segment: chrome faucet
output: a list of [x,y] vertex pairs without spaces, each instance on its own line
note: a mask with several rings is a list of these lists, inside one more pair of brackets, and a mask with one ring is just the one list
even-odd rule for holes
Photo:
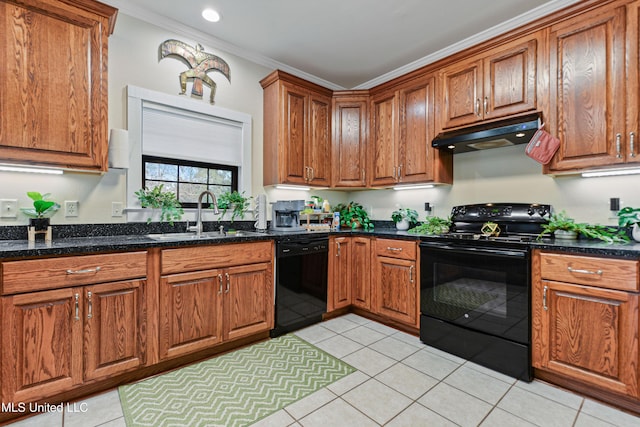
[[214,207],[214,214],[219,214],[219,211],[216,198],[214,194],[210,190],[205,190],[199,195],[197,205],[197,212],[196,225],[192,226],[187,226],[187,231],[196,231],[198,238],[201,234],[203,226],[202,221],[202,200],[205,195],[209,195],[212,199],[212,203]]

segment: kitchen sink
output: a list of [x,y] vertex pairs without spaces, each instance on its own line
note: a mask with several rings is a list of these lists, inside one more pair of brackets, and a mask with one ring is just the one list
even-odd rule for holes
[[199,236],[194,232],[172,233],[167,233],[147,234],[146,237],[155,240],[163,241],[180,240],[193,240],[216,239],[224,239],[238,237],[263,236],[264,233],[242,230],[238,230],[234,232],[221,232],[217,231],[203,232]]

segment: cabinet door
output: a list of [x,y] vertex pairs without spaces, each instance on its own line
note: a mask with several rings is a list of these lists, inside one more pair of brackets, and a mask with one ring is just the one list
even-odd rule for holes
[[327,311],[331,311],[351,305],[351,272],[354,265],[351,252],[352,246],[352,238],[348,237],[331,237],[329,245],[329,279],[328,286]]
[[282,90],[281,94],[283,105],[283,132],[282,130],[283,139],[281,149],[284,152],[282,157],[284,170],[280,171],[283,182],[293,184],[305,184],[307,179],[306,156],[305,152],[307,137],[306,131],[308,119],[308,92],[305,90],[294,85],[282,83]]
[[307,181],[312,185],[330,186],[331,165],[330,161],[331,143],[330,137],[331,133],[331,99],[320,95],[311,94],[309,98],[309,129],[308,144],[306,148],[307,157],[306,164],[306,173]]
[[351,300],[354,305],[367,310],[371,310],[371,242],[369,238],[363,237],[352,237],[351,272],[351,287],[352,291]]
[[573,284],[542,280],[535,285],[532,304],[534,316],[534,341],[533,362],[534,366],[586,382],[603,389],[632,396],[638,396],[637,372],[638,362],[638,294]]
[[398,165],[396,156],[397,150],[397,137],[396,132],[397,126],[396,122],[397,118],[397,95],[393,92],[380,94],[372,98],[371,105],[371,133],[369,154],[370,158],[369,162],[370,166],[369,171],[368,183],[373,186],[380,185],[387,185],[396,183],[398,178]]
[[[0,76],[0,146],[3,160],[106,171],[108,150],[107,131],[107,41],[109,26],[107,18],[91,13],[91,2],[83,2],[83,8],[55,5],[49,1],[29,6],[0,2]],[[116,13],[115,9],[101,5],[103,13]]]
[[160,332],[159,346],[161,360],[187,354],[216,345],[222,341],[222,303],[224,279],[224,274],[222,270],[208,270],[199,272],[169,275],[161,278],[159,296],[160,318],[159,322]]
[[640,98],[638,94],[640,86],[640,1],[636,1],[628,5],[628,41],[629,51],[627,52],[629,60],[626,72],[628,86],[626,91],[627,97],[627,119],[628,127],[624,140],[626,137],[626,144],[623,144],[625,157],[625,162],[640,162]]
[[224,297],[224,340],[231,340],[263,331],[268,331],[274,327],[274,310],[273,269],[271,263],[260,263],[256,264],[235,267],[225,270]]
[[484,58],[484,89],[482,105],[484,119],[490,119],[528,111],[536,110],[536,91],[537,39],[513,42],[494,53]]
[[376,261],[375,279],[376,287],[376,313],[397,321],[413,326],[417,326],[417,299],[416,272],[415,261],[404,260],[377,256]]
[[448,128],[455,127],[474,123],[482,119],[481,109],[483,84],[482,76],[483,70],[482,60],[478,59],[474,59],[469,61],[462,61],[447,67],[441,71],[442,95],[440,100],[442,104],[442,128]]
[[551,27],[550,40],[550,129],[561,141],[561,146],[546,171],[576,170],[624,162],[622,147],[625,127],[625,7],[614,8],[602,8],[562,22]]
[[335,101],[333,105],[334,115],[334,132],[332,158],[332,185],[336,187],[366,187],[366,146],[367,124],[367,101],[362,99],[345,99]]
[[135,369],[143,365],[144,361],[142,352],[143,344],[142,330],[144,323],[143,312],[143,287],[145,282],[139,280],[90,286],[84,287],[85,325],[85,379],[98,379],[107,378],[113,375]]
[[71,389],[81,384],[83,379],[82,334],[82,288],[69,288],[65,289],[2,297],[2,316],[3,322],[2,345],[2,402],[23,402],[46,399],[51,396]]
[[399,144],[399,182],[424,182],[433,180],[434,174],[434,150],[430,143],[434,137],[435,122],[434,117],[434,78],[430,78],[416,83],[399,91],[399,125],[400,131]]

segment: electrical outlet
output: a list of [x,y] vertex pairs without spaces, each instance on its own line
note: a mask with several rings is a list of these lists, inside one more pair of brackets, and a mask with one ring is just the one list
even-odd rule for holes
[[79,205],[78,201],[66,201],[64,202],[65,210],[65,217],[78,217]]
[[17,218],[18,203],[17,199],[0,199],[0,218]]
[[123,203],[121,202],[112,202],[112,217],[122,217],[123,215]]

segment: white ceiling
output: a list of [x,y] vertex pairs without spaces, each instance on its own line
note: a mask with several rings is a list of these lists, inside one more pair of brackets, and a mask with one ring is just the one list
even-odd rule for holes
[[[276,0],[102,0],[124,13],[172,30],[187,29],[196,40],[215,53],[209,46],[227,51],[271,68],[280,68],[333,89],[369,88],[498,34],[573,3],[578,0]],[[207,23],[200,15],[205,6],[215,8],[223,16],[219,23]]]

